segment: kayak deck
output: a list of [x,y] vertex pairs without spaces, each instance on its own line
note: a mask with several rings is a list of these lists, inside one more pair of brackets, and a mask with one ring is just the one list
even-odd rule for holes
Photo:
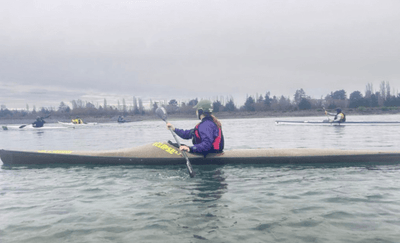
[[[111,151],[94,151],[90,152],[58,150],[52,151],[43,150],[35,152],[0,150],[0,158],[5,166],[26,165],[59,165],[63,164],[74,165],[171,165],[184,164],[185,160],[181,153],[173,146],[167,143],[158,142],[134,148]],[[319,164],[336,163],[400,163],[400,151],[392,152],[384,152],[364,150],[353,151],[349,150],[327,149],[308,149],[299,148],[295,149],[242,149],[226,151],[222,153],[214,154],[209,154],[206,158],[202,155],[196,154],[188,154],[190,161],[193,165],[202,164],[294,164],[315,163]]]

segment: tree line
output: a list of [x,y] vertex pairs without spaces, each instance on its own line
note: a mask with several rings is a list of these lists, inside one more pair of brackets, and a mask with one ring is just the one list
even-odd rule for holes
[[267,92],[265,96],[253,97],[251,96],[247,97],[245,104],[239,110],[254,111],[292,111],[318,109],[337,109],[335,108],[347,109],[345,108],[364,110],[367,108],[374,108],[379,107],[383,110],[394,109],[398,109],[400,106],[400,93],[392,92],[389,82],[382,81],[380,85],[379,91],[374,92],[372,84],[368,84],[367,83],[364,96],[360,91],[353,91],[348,98],[345,90],[338,90],[330,93],[323,98],[318,99],[314,99],[307,95],[303,88],[296,90],[292,100],[288,97],[281,96],[279,97],[275,96],[271,97],[270,92]]
[[[364,94],[359,91],[353,91],[348,98],[345,90],[338,90],[318,99],[310,98],[302,88],[297,90],[291,99],[282,95],[280,96],[272,96],[269,91],[263,95],[247,96],[244,104],[239,106],[234,101],[232,97],[225,98],[223,97],[213,99],[213,108],[214,112],[239,112],[244,111],[248,112],[263,111],[296,111],[301,110],[346,108],[363,110],[367,108],[374,108],[379,107],[384,110],[400,108],[400,93],[391,92],[391,88],[388,82],[382,81],[379,87],[379,91],[374,92],[372,84],[367,84],[365,90]],[[41,107],[38,111],[34,105],[30,110],[28,104],[24,110],[9,110],[5,105],[1,105],[0,114],[0,118],[31,118],[31,117],[52,115],[54,117],[69,118],[77,116],[103,117],[128,116],[153,115],[158,106],[164,106],[169,113],[193,114],[194,110],[193,107],[199,100],[198,98],[192,99],[186,102],[179,102],[175,98],[168,101],[159,101],[153,102],[151,99],[146,109],[141,98],[133,97],[129,104],[122,98],[122,102],[118,101],[117,105],[109,105],[105,98],[102,105],[96,104],[78,99],[70,101],[70,106],[61,101],[57,108],[53,107]]]

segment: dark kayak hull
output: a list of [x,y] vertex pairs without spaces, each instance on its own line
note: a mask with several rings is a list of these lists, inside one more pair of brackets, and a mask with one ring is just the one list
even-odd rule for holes
[[[4,166],[15,166],[38,165],[46,166],[65,165],[183,165],[185,160],[176,148],[166,143],[161,143],[157,142],[152,144],[130,149],[111,151],[96,151],[92,152],[68,151],[42,151],[32,152],[20,151],[0,150],[0,157]],[[351,151],[328,149],[243,149],[241,150],[233,150],[218,154],[209,154],[205,159],[203,155],[188,154],[190,161],[193,165],[208,164],[224,165],[225,164],[301,164],[314,163],[319,164],[342,163],[350,164],[355,163],[362,163],[385,164],[400,163],[400,152]]]

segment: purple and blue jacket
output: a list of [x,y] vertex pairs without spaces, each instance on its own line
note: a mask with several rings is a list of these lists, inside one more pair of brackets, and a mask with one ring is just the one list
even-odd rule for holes
[[192,139],[194,146],[189,146],[191,152],[197,153],[201,153],[205,155],[209,153],[222,152],[224,145],[224,140],[222,132],[214,122],[211,116],[205,116],[202,120],[194,129],[186,130],[179,129],[175,128],[175,133],[180,137],[184,139]]

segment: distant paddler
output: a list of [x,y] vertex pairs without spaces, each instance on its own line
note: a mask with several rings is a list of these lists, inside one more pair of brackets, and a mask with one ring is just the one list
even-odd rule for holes
[[196,125],[194,129],[186,130],[179,129],[175,128],[172,124],[168,122],[166,127],[169,129],[171,128],[178,136],[184,139],[192,139],[193,146],[182,145],[179,149],[184,151],[203,154],[205,156],[209,153],[215,153],[222,152],[224,147],[224,138],[222,132],[222,127],[220,122],[212,113],[213,109],[212,104],[209,100],[202,100],[195,106],[197,117],[202,121]]
[[338,112],[336,113],[330,113],[325,110],[325,114],[327,115],[334,116],[334,119],[332,120],[329,119],[328,122],[343,123],[346,121],[346,116],[342,111],[342,110],[338,108],[336,111]]
[[131,122],[130,120],[125,120],[124,117],[120,116],[119,116],[117,121],[118,123],[122,123]]
[[72,123],[75,124],[84,124],[83,120],[79,118],[81,117],[77,116],[76,117],[75,119],[72,119]]
[[118,117],[118,122],[121,123],[125,122],[124,118],[121,116]]
[[[43,127],[44,123],[45,123],[44,119],[49,117],[51,115],[47,115],[49,116],[43,117],[45,118],[41,117],[38,116],[35,122],[32,123],[32,127],[37,128]],[[27,126],[29,124],[27,124],[19,126],[20,130],[21,129]],[[3,130],[8,130],[6,126],[5,128],[3,125]]]
[[32,126],[36,128],[43,127],[45,122],[43,118],[44,117],[37,117],[36,121],[32,123]]

